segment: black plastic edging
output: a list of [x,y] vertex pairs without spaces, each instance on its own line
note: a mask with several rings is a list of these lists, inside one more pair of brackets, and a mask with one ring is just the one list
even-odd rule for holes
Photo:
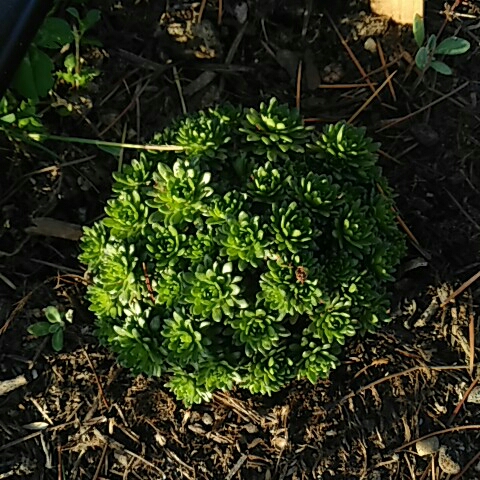
[[29,45],[34,38],[45,17],[52,5],[52,0],[0,0],[0,98],[3,97],[5,90],[9,85],[16,70],[27,50]]

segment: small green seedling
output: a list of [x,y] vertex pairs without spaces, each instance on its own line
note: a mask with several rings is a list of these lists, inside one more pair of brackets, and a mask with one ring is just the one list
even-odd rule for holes
[[100,42],[94,39],[85,37],[86,32],[92,28],[101,18],[100,10],[94,9],[89,10],[83,18],[75,7],[71,7],[66,10],[76,21],[77,25],[73,25],[72,30],[75,53],[71,53],[65,58],[64,63],[65,71],[60,71],[56,72],[58,79],[63,81],[76,89],[86,86],[94,78],[100,73],[95,69],[82,67],[84,61],[80,54],[80,45],[101,46]]
[[53,306],[49,306],[44,309],[45,316],[48,321],[38,322],[30,326],[27,330],[30,334],[36,337],[51,335],[51,341],[52,347],[57,353],[63,349],[64,341],[64,332],[66,325],[65,321],[71,323],[73,316],[73,310],[69,310],[64,314],[59,312],[57,308]]
[[75,53],[69,54],[63,62],[67,72],[57,72],[57,77],[76,88],[84,86],[93,78],[99,74],[92,69],[84,70],[82,76],[81,67],[82,59],[80,55],[80,45],[98,46],[99,42],[94,39],[86,38],[85,34],[99,21],[101,14],[99,10],[92,9],[87,12],[85,17],[81,17],[77,9],[73,7],[67,9],[68,13],[77,21],[72,27],[65,19],[50,16],[44,22],[22,61],[13,79],[12,86],[19,94],[28,99],[38,102],[40,98],[46,97],[55,84],[55,77],[53,73],[55,65],[48,51],[59,51],[63,53],[69,44],[74,44]]
[[10,91],[7,91],[4,97],[0,99],[0,131],[4,130],[5,127],[12,127],[32,133],[42,131],[43,126],[37,114],[35,104],[31,99],[19,101]]
[[449,66],[442,61],[437,60],[435,56],[443,55],[447,55],[451,56],[465,54],[470,48],[470,42],[464,39],[453,36],[446,38],[437,45],[437,35],[431,34],[425,44],[425,28],[423,18],[416,13],[413,24],[413,33],[416,44],[419,48],[415,58],[416,66],[424,73],[430,68],[443,75],[452,75],[453,71]]

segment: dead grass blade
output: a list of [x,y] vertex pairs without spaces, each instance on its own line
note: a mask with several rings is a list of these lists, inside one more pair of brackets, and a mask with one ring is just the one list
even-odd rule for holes
[[22,298],[17,304],[12,312],[9,316],[4,324],[0,329],[0,336],[4,334],[11,324],[15,319],[23,310],[30,299],[32,295],[36,289],[34,289]]
[[396,73],[396,71],[395,71],[391,74],[387,77],[387,78],[380,86],[377,90],[374,90],[374,92],[363,104],[350,118],[347,122],[347,123],[351,124],[361,113],[364,109],[368,107],[370,104],[380,93],[390,81]]
[[388,121],[385,125],[375,131],[378,133],[392,127],[404,122],[427,110],[436,105],[440,103],[459,92],[471,83],[467,81],[455,89],[435,100],[413,112],[403,117]]
[[471,376],[474,370],[475,360],[475,318],[473,310],[473,302],[472,297],[473,296],[469,295],[469,348],[470,352],[469,359],[469,372]]
[[99,390],[99,393],[106,408],[109,409],[110,407],[108,401],[107,401],[105,396],[104,391],[97,373],[91,360],[85,348],[82,349],[82,350],[93,373]]
[[390,79],[389,80],[390,74],[386,62],[382,46],[380,40],[377,40],[377,49],[381,63],[385,73],[386,78],[390,81],[388,81],[388,86],[391,94],[394,101],[397,101],[397,99],[393,84]]
[[198,18],[197,22],[200,24],[202,20],[203,14],[206,6],[207,0],[202,0],[201,3]]
[[301,100],[301,87],[302,77],[303,63],[301,59],[298,64],[297,70],[296,85],[296,107],[299,112],[300,112]]
[[344,396],[339,400],[329,407],[330,410],[341,405],[350,399],[380,384],[402,376],[407,375],[414,372],[421,371],[431,371],[454,370],[463,370],[469,368],[465,366],[437,366],[419,365],[402,371],[391,374],[376,380]]

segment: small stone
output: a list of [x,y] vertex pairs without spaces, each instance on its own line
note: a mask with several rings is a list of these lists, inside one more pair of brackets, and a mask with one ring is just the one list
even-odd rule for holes
[[207,413],[204,413],[202,417],[202,421],[205,425],[209,426],[213,424],[213,419],[211,415]]
[[440,447],[438,460],[441,470],[448,474],[458,474],[461,469],[460,465],[453,459],[447,451],[447,449],[444,445]]
[[425,439],[420,440],[415,444],[417,452],[420,456],[425,456],[430,455],[436,452],[439,448],[439,440],[437,436],[433,436]]
[[371,53],[376,53],[377,49],[377,46],[375,41],[372,37],[368,37],[364,43],[364,48]]
[[248,6],[247,2],[239,2],[234,8],[234,14],[238,22],[243,25],[247,20],[248,16]]
[[467,399],[467,403],[469,403],[480,404],[480,386],[476,386],[478,387],[473,388],[469,395]]

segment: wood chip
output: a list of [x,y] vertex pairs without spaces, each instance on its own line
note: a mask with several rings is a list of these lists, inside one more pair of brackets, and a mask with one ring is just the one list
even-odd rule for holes
[[469,403],[480,404],[480,386],[476,386],[478,387],[473,388],[469,395],[467,399],[467,403]]
[[28,382],[25,376],[21,375],[17,377],[12,379],[4,380],[0,382],[0,396],[4,395],[10,392],[27,384]]
[[447,451],[447,449],[445,446],[441,446],[439,453],[438,462],[440,467],[445,473],[450,474],[458,474],[461,469],[460,465],[455,461]]
[[432,454],[439,450],[439,440],[437,436],[433,436],[425,439],[419,440],[415,445],[417,453],[421,456],[427,456]]

